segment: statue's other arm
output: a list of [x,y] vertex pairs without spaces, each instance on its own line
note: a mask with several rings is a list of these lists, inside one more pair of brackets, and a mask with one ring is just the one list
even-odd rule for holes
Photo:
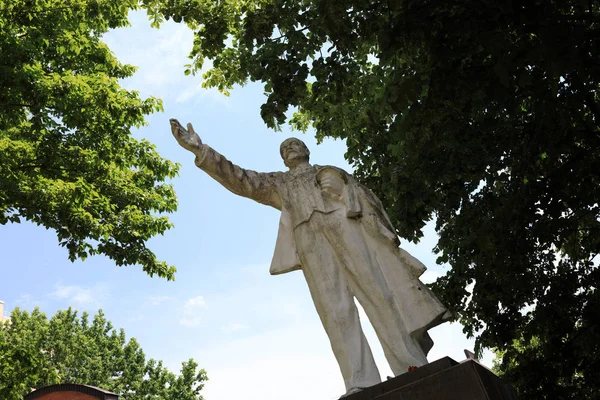
[[171,129],[174,136],[182,147],[196,155],[195,164],[230,191],[236,194],[276,208],[281,209],[282,205],[278,190],[278,186],[283,179],[283,173],[279,172],[271,173],[260,173],[242,168],[232,163],[219,153],[207,145],[203,144],[200,138],[195,132],[192,126],[188,123],[188,130],[184,129],[176,119],[170,119]]

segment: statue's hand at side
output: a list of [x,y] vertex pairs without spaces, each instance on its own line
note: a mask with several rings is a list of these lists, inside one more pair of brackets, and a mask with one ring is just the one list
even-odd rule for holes
[[178,120],[174,119],[170,119],[171,130],[173,135],[179,144],[185,149],[195,154],[201,151],[203,145],[202,141],[199,136],[194,130],[190,122],[187,125],[187,130],[181,126]]
[[317,173],[316,178],[321,190],[322,194],[326,197],[331,200],[338,201],[342,201],[342,199],[345,183],[343,177],[337,169],[330,167],[325,167],[320,169]]

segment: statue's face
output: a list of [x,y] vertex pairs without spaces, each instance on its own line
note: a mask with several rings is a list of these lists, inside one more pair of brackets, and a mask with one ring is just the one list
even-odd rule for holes
[[286,166],[291,167],[303,161],[308,161],[310,152],[306,146],[301,140],[294,138],[289,138],[282,143],[280,147],[280,152]]

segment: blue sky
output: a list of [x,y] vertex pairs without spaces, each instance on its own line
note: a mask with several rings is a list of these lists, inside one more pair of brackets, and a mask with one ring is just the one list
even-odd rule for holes
[[[200,89],[201,77],[184,76],[183,72],[192,41],[192,32],[183,25],[167,23],[160,29],[151,29],[144,14],[136,13],[131,16],[132,27],[110,32],[104,39],[120,60],[140,67],[135,76],[123,82],[124,87],[164,99],[165,112],[148,116],[149,125],[134,133],[153,142],[162,156],[182,164],[179,177],[173,180],[179,201],[179,210],[170,216],[176,227],[149,243],[160,258],[176,266],[178,270],[175,282],[149,277],[138,267],[118,268],[107,258],[97,256],[75,264],[68,261],[66,251],[59,247],[54,232],[28,223],[3,226],[0,238],[0,300],[4,300],[7,313],[17,306],[30,311],[38,305],[48,316],[69,306],[93,313],[100,307],[116,327],[124,328],[128,336],[137,338],[149,358],[162,359],[171,370],[178,371],[182,361],[192,357],[207,371],[210,379],[204,391],[206,400],[228,400],[242,397],[248,400],[336,399],[345,391],[342,378],[300,272],[270,277],[268,270],[276,237],[279,214],[276,210],[233,195],[194,166],[192,155],[179,148],[170,133],[168,119],[177,118],[184,125],[190,121],[204,141],[241,166],[260,171],[273,171],[286,169],[279,155],[279,143],[289,136],[298,136],[309,145],[312,163],[334,165],[353,170],[344,159],[344,142],[328,140],[318,146],[311,131],[304,135],[285,128],[280,133],[267,129],[260,117],[260,106],[264,99],[262,85],[252,84],[233,90],[229,98],[213,90]],[[463,348],[472,349],[474,341],[466,339],[459,324],[446,324],[429,331],[436,344],[428,356],[430,361],[449,355],[458,361],[464,359]],[[425,236],[417,246],[403,241],[403,247],[429,267],[422,281],[429,282],[444,273],[446,267],[436,265],[432,250],[437,239],[432,227],[428,224]],[[362,318],[382,376],[392,375],[373,332],[363,312]],[[488,353],[483,362],[490,365],[492,357]]]

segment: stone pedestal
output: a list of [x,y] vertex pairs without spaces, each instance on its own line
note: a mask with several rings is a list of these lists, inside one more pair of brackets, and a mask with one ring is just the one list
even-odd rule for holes
[[441,359],[361,391],[343,398],[343,400],[489,400],[518,400],[514,389],[503,382],[489,370],[473,360],[469,360],[459,363],[446,357]]

